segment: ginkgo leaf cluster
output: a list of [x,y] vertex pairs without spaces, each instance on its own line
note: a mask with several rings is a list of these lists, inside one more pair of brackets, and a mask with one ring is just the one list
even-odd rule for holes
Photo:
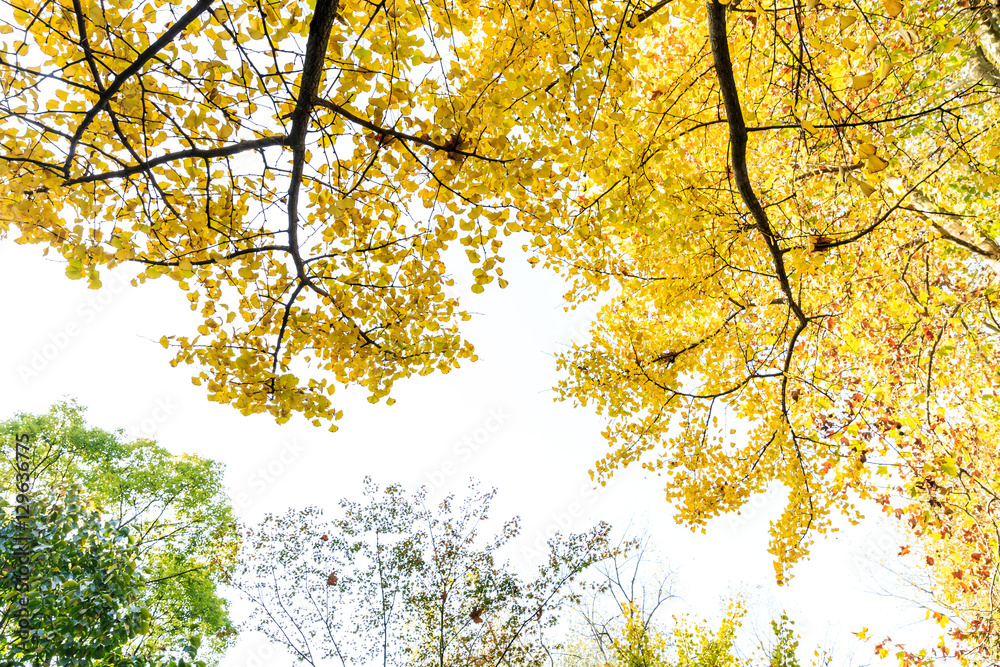
[[932,531],[953,556],[941,577],[964,618],[996,632],[996,601],[964,592],[952,572],[961,571],[989,589],[991,565],[975,567],[996,552],[985,545],[995,517],[989,482],[997,453],[987,432],[996,421],[995,384],[998,363],[995,283],[1000,250],[996,241],[998,17],[990,7],[877,1],[854,3],[816,2],[670,3],[667,20],[632,44],[644,52],[624,94],[595,113],[611,127],[595,144],[604,154],[565,219],[574,236],[542,247],[539,254],[570,281],[569,300],[606,299],[591,335],[561,356],[561,395],[607,415],[609,451],[591,474],[600,482],[635,462],[663,476],[666,496],[678,509],[677,520],[696,529],[723,513],[738,512],[752,495],[779,484],[789,492],[786,510],[770,529],[777,579],[785,583],[817,534],[834,529],[834,516],[861,521],[861,501],[876,500],[889,512],[910,517],[921,538]]
[[166,332],[161,342],[176,353],[172,364],[191,364],[209,399],[231,404],[246,414],[268,411],[280,422],[300,413],[318,425],[340,417],[332,395],[337,386],[360,384],[377,403],[401,377],[450,371],[476,354],[457,326],[469,316],[460,306],[447,260],[462,250],[472,265],[472,292],[503,285],[503,237],[525,229],[539,242],[558,232],[552,223],[564,206],[554,184],[587,168],[563,161],[562,148],[577,140],[566,124],[583,109],[617,93],[599,55],[607,45],[604,29],[619,20],[615,9],[572,0],[512,3],[403,0],[373,4],[348,0],[305,2],[236,2],[207,0],[184,6],[167,0],[14,2],[0,24],[0,120],[0,231],[16,230],[16,242],[39,244],[65,259],[67,276],[99,288],[103,272],[124,262],[142,266],[136,282],[162,278],[175,281],[204,321],[194,331]]

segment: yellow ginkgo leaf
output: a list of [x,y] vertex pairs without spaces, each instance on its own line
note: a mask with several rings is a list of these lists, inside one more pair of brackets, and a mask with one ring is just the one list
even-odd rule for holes
[[866,182],[862,180],[856,178],[850,175],[847,179],[848,182],[859,186],[866,197],[871,195],[875,192],[875,188]]
[[803,120],[801,123],[801,127],[810,134],[814,135],[817,134],[817,130],[811,121]]
[[902,3],[898,0],[884,0],[885,9],[888,15],[894,17],[898,15],[902,12],[903,7]]
[[860,90],[867,87],[872,84],[873,77],[872,73],[862,75],[852,76],[852,90]]
[[876,151],[876,147],[870,143],[866,142],[861,144],[858,148],[858,155],[862,158],[866,158],[875,155]]
[[857,16],[850,14],[846,14],[839,17],[839,27],[841,31],[845,30],[852,25],[857,21]]
[[867,57],[873,52],[878,45],[879,41],[877,37],[872,37],[867,43],[864,49],[864,56]]
[[870,155],[866,161],[866,171],[869,173],[875,173],[884,169],[888,166],[888,162],[875,155]]

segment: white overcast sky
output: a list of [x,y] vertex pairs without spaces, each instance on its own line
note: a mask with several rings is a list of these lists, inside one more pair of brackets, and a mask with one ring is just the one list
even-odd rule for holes
[[[557,375],[552,354],[574,338],[583,341],[588,314],[562,311],[564,286],[553,275],[527,267],[508,242],[507,290],[489,286],[485,294],[463,296],[463,304],[476,315],[463,329],[476,346],[480,360],[450,374],[414,378],[396,385],[394,406],[368,404],[361,392],[338,390],[336,397],[345,415],[334,435],[297,419],[279,427],[266,415],[244,417],[232,408],[208,402],[203,388],[191,385],[191,367],[169,367],[170,354],[156,342],[163,334],[189,334],[197,323],[184,295],[168,278],[135,288],[107,276],[101,291],[88,290],[84,282],[67,280],[62,263],[43,258],[39,247],[17,246],[8,239],[0,242],[0,284],[7,285],[0,344],[4,382],[0,391],[3,419],[18,411],[44,411],[60,397],[73,396],[87,407],[90,424],[154,437],[171,451],[196,453],[225,463],[227,483],[242,521],[255,522],[266,513],[314,504],[333,509],[341,496],[360,497],[363,476],[370,475],[382,485],[397,482],[411,489],[427,483],[436,495],[463,491],[471,475],[500,490],[493,517],[522,516],[524,548],[557,527],[581,532],[601,518],[619,529],[646,530],[661,558],[677,571],[675,592],[682,597],[667,613],[691,613],[718,619],[724,598],[740,590],[754,593],[764,614],[788,610],[804,637],[800,658],[808,658],[813,642],[835,646],[837,664],[865,665],[872,662],[871,646],[853,642],[850,633],[866,625],[874,636],[937,636],[927,624],[911,625],[924,617],[904,602],[879,593],[881,584],[892,580],[879,563],[902,543],[879,521],[818,540],[811,560],[799,566],[790,585],[780,589],[773,585],[773,567],[766,551],[768,521],[782,512],[781,492],[756,499],[742,517],[722,517],[698,535],[676,525],[664,500],[660,480],[642,470],[631,470],[599,493],[593,492],[587,471],[605,451],[601,419],[588,410],[553,400]],[[284,664],[258,636],[247,636],[225,657],[225,667]],[[460,283],[468,276],[468,264],[451,267]],[[523,560],[516,549],[509,554],[515,567]]]

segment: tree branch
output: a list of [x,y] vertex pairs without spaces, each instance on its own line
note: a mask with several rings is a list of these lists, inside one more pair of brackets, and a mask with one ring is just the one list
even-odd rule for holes
[[[287,246],[277,245],[269,245],[265,246],[243,249],[232,252],[224,256],[226,260],[249,254],[272,251],[282,251],[289,252],[290,250]],[[161,266],[179,266],[182,260],[164,261],[160,261],[143,258],[135,258],[132,261],[148,265]],[[218,259],[205,259],[201,260],[190,260],[191,266],[199,266],[217,263]]]
[[[77,145],[89,126],[100,112],[104,110],[126,81],[137,73],[181,32],[211,5],[212,0],[199,0],[197,4],[187,12],[159,38],[139,55],[133,63],[115,78],[111,84],[101,95],[97,103],[89,110],[73,136],[63,168],[64,174],[68,179],[72,161],[75,155]],[[85,35],[82,40],[86,40]]]
[[291,114],[292,128],[288,135],[288,145],[292,147],[293,157],[287,201],[288,211],[288,228],[289,244],[299,279],[312,286],[312,282],[307,275],[298,244],[298,201],[305,160],[307,133],[312,109],[323,74],[331,27],[337,12],[338,0],[317,0],[310,26],[296,106]]
[[755,195],[747,170],[746,157],[748,135],[739,100],[732,67],[726,32],[726,7],[715,0],[709,0],[706,4],[708,15],[708,31],[711,50],[729,127],[733,173],[741,199],[750,211],[771,255],[779,283],[790,307],[800,324],[805,323],[807,319],[799,305],[793,297],[782,254],[766,213]]
[[651,17],[673,0],[661,0],[661,1],[638,14],[633,16],[630,22],[630,27],[635,27]]
[[201,149],[189,149],[166,154],[142,163],[119,170],[85,176],[65,181],[64,185],[73,185],[98,181],[110,180],[116,178],[125,178],[148,171],[155,167],[169,162],[191,158],[200,159],[209,159],[231,156],[245,151],[256,150],[272,146],[287,146],[290,140],[287,135],[272,135],[221,147]]
[[[292,125],[286,144],[292,148],[293,156],[287,200],[288,222],[288,244],[298,279],[317,294],[327,298],[336,305],[335,300],[328,291],[315,284],[307,272],[298,243],[298,204],[305,161],[307,133],[312,110],[318,99],[318,91],[325,68],[325,58],[328,46],[330,31],[338,10],[338,0],[318,0],[310,25],[296,105],[290,116]],[[382,349],[353,319],[347,318],[357,329],[360,337],[376,348]]]
[[382,135],[393,137],[400,140],[409,141],[429,147],[435,150],[440,150],[464,156],[471,157],[486,161],[504,164],[511,161],[501,159],[482,156],[474,152],[469,152],[439,144],[424,138],[399,132],[395,130],[379,126],[354,114],[341,106],[317,96],[313,101],[315,105],[329,109],[356,124]]

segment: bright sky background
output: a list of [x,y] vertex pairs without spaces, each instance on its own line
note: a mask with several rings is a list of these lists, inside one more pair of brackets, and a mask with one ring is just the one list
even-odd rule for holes
[[[509,556],[516,567],[522,567],[532,544],[557,528],[581,532],[601,518],[621,530],[647,531],[660,557],[677,572],[674,592],[682,597],[666,611],[719,618],[726,597],[740,591],[751,594],[761,615],[789,612],[803,636],[800,659],[807,659],[815,642],[834,650],[837,665],[874,663],[871,646],[854,642],[850,633],[867,626],[875,636],[936,638],[936,626],[920,623],[924,613],[880,592],[883,585],[905,594],[885,568],[905,539],[893,536],[888,525],[878,520],[819,540],[788,586],[779,589],[773,583],[773,567],[766,551],[768,521],[781,513],[783,498],[780,491],[755,499],[742,516],[717,519],[704,536],[675,525],[655,475],[632,468],[600,492],[594,492],[587,472],[605,452],[601,419],[589,410],[553,401],[556,376],[553,354],[572,339],[583,340],[590,313],[563,312],[561,281],[539,269],[530,270],[515,251],[517,243],[506,243],[508,289],[487,288],[486,294],[462,296],[465,307],[476,314],[463,330],[476,346],[480,360],[450,374],[414,378],[395,387],[396,405],[370,405],[359,391],[339,390],[335,398],[345,415],[334,435],[297,419],[279,427],[266,415],[245,417],[232,408],[206,401],[204,388],[191,385],[191,367],[169,367],[170,354],[156,342],[163,334],[189,334],[198,323],[177,285],[165,277],[137,288],[108,276],[99,292],[64,277],[64,265],[41,257],[41,248],[18,246],[7,240],[0,242],[0,284],[8,285],[0,341],[4,382],[0,390],[3,419],[18,411],[43,412],[60,397],[71,396],[87,407],[90,424],[153,437],[174,453],[189,452],[222,461],[240,519],[253,523],[268,513],[315,504],[334,510],[339,497],[361,498],[362,478],[369,474],[381,485],[397,482],[411,489],[426,483],[437,498],[451,490],[461,494],[471,475],[500,490],[493,517],[522,516],[524,538]],[[247,636],[225,657],[224,667],[292,663],[278,658],[259,636]],[[460,289],[469,266],[454,265]],[[234,613],[239,621],[246,608],[236,603]]]

